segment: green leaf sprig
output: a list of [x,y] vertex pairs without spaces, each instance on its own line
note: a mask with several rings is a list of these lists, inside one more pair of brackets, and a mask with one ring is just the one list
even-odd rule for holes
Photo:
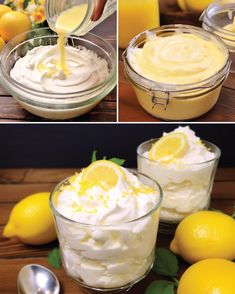
[[156,273],[170,278],[171,278],[172,281],[168,280],[160,280],[152,282],[148,287],[145,292],[145,294],[157,294],[155,293],[164,294],[174,294],[175,287],[177,287],[179,282],[178,280],[179,262],[175,254],[174,254],[169,250],[165,248],[157,248],[155,256],[155,260],[152,271]]
[[[108,160],[113,162],[116,163],[116,164],[121,166],[124,165],[125,161],[126,160],[115,157],[108,159],[107,158],[107,156],[103,156],[102,160],[103,158],[103,160]],[[97,157],[97,152],[99,151],[95,150],[94,150],[92,154],[91,162],[93,163],[94,162],[98,160]]]
[[26,9],[28,7],[30,0],[24,0],[23,5],[23,9]]
[[53,268],[58,269],[61,267],[61,262],[62,264],[61,260],[60,249],[58,248],[53,249],[50,253],[49,251],[48,258],[48,262]]

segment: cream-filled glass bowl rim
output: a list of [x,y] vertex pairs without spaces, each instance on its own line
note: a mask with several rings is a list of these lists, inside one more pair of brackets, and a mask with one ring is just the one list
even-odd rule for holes
[[62,218],[63,220],[77,224],[79,224],[83,226],[90,227],[102,228],[103,227],[107,228],[115,226],[119,226],[125,224],[129,224],[137,222],[144,219],[154,213],[159,208],[160,208],[163,198],[163,192],[161,187],[157,181],[146,175],[142,173],[138,172],[135,171],[131,169],[127,169],[128,171],[138,177],[138,175],[147,179],[152,182],[157,189],[158,194],[158,198],[154,207],[149,211],[145,214],[135,219],[126,222],[120,223],[116,223],[105,225],[100,225],[84,223],[76,221],[66,217],[57,210],[53,202],[53,198],[55,193],[67,182],[68,182],[71,177],[71,176],[66,178],[59,183],[53,190],[50,195],[49,201],[51,209],[56,216]]
[[[141,33],[136,36],[131,40],[127,49],[123,52],[123,56],[124,64],[130,68],[137,76],[141,77],[142,80],[152,86],[151,89],[156,90],[167,92],[167,91],[174,92],[182,92],[186,91],[204,89],[208,89],[212,87],[224,76],[228,73],[230,68],[231,62],[229,56],[229,51],[227,47],[223,41],[217,36],[209,32],[197,27],[189,25],[176,24],[174,25],[165,25],[155,29],[147,30]],[[128,59],[128,51],[136,47],[142,46],[145,43],[147,34],[156,34],[156,36],[160,36],[165,33],[171,33],[173,34],[178,32],[196,34],[203,38],[214,40],[224,51],[227,56],[227,59],[224,65],[220,70],[210,77],[206,79],[199,82],[192,83],[186,84],[174,84],[157,82],[139,74],[132,66]]]
[[[32,88],[23,85],[11,77],[9,73],[5,69],[2,56],[9,47],[13,47],[9,52],[5,58],[7,60],[13,51],[31,41],[47,38],[58,38],[58,35],[49,28],[40,28],[38,29],[34,29],[18,35],[10,41],[5,45],[1,52],[0,70],[6,79],[17,87],[24,91],[25,90],[32,93],[34,92],[42,96],[49,96],[53,99],[57,99],[61,101],[63,98],[66,99],[68,95],[81,95],[86,94],[92,91],[98,90],[110,82],[115,77],[116,73],[116,54],[115,50],[111,44],[106,41],[102,38],[94,34],[90,33],[86,34],[86,36],[78,37],[73,35],[66,38],[73,40],[81,40],[88,43],[93,44],[103,51],[110,60],[111,55],[106,52],[103,48],[95,43],[89,40],[89,37],[94,38],[98,40],[104,44],[111,51],[114,58],[113,66],[110,70],[109,75],[106,80],[86,90],[81,91],[61,93],[59,92],[52,92],[54,93],[44,91],[36,90],[36,91]],[[33,33],[39,34],[41,30],[41,32],[47,31],[49,33],[44,35],[39,35],[35,37],[30,37],[15,46],[14,45],[18,39]],[[89,104],[89,100],[94,100],[91,98],[86,100]],[[39,46],[35,46],[35,48]]]
[[[201,21],[204,23],[222,34],[223,35],[219,37],[227,40],[228,37],[229,42],[234,40],[231,40],[231,36],[234,37],[235,37],[235,32],[234,32],[227,30],[222,27],[218,26],[212,19],[209,15],[210,13],[214,15],[215,15],[215,13],[221,10],[223,13],[224,9],[215,9],[217,7],[215,6],[219,4],[230,7],[228,6],[232,3],[235,8],[235,1],[233,0],[229,3],[228,0],[226,0],[227,2],[223,4],[224,0],[217,0],[213,2],[205,9],[200,17],[200,21]],[[226,36],[227,38],[225,38]],[[216,35],[216,32],[215,33]]]
[[[219,147],[214,144],[210,142],[205,140],[201,140],[201,142],[205,145],[210,147],[213,148],[213,152],[215,156],[212,159],[196,163],[188,164],[184,164],[185,167],[194,166],[198,166],[203,165],[206,163],[214,162],[214,161],[218,160],[221,156],[221,151]],[[150,146],[162,138],[154,138],[156,139],[151,139],[144,142],[140,144],[137,148],[137,154],[139,157],[154,163],[157,163],[162,164],[162,162],[161,161],[153,160],[144,155],[143,154],[142,150],[144,145],[150,145]],[[149,149],[147,152],[148,152],[151,150]]]

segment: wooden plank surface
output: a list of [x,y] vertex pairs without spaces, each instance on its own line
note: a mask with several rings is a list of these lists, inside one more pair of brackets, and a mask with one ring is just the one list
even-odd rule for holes
[[[161,120],[154,118],[141,107],[138,102],[135,94],[124,75],[124,67],[122,59],[122,50],[119,50],[119,121],[124,122],[160,122]],[[230,74],[224,85],[219,99],[215,107],[210,111],[204,115],[194,120],[198,122],[235,122],[235,74]],[[187,12],[180,11],[180,10],[177,4],[177,0],[159,0],[160,4],[161,18],[161,24],[185,24],[201,26],[199,19],[201,13]]]
[[[38,263],[51,269],[59,278],[62,289],[61,293],[68,294],[86,294],[78,284],[68,277],[62,268],[58,270],[52,269],[47,262],[47,255],[50,250],[58,245],[56,242],[43,246],[28,246],[21,243],[16,239],[7,239],[2,237],[2,231],[4,226],[7,221],[10,212],[15,203],[24,197],[32,193],[51,190],[59,181],[79,170],[79,168],[70,168],[66,169],[0,169],[0,294],[17,294],[16,281],[19,270],[25,265],[32,263]],[[214,187],[212,195],[212,207],[231,214],[233,210],[235,195],[233,192],[235,188],[235,168],[220,168],[217,173]],[[155,279],[160,278],[151,272],[145,279],[132,288],[129,294],[143,294],[148,284]],[[159,234],[158,237],[157,246],[162,247],[168,247],[171,237]],[[188,265],[181,259],[181,272],[183,272]]]
[[[0,85],[0,122],[44,122],[49,121],[34,115],[23,109]],[[86,114],[68,121],[72,122],[116,122],[117,119],[116,114],[117,103],[116,94],[116,89],[115,89],[110,93],[90,112]],[[100,36],[110,43],[116,48],[116,13],[115,13],[97,27],[92,30],[92,33],[96,34]]]

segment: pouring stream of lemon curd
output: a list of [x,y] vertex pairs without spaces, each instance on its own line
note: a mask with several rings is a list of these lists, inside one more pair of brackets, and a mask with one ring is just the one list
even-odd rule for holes
[[89,6],[85,3],[80,5],[71,8],[61,13],[57,19],[55,26],[55,30],[59,37],[58,39],[58,43],[60,50],[60,62],[59,66],[67,76],[69,72],[66,65],[66,57],[65,44],[65,40],[66,36],[70,34],[72,32],[77,28],[79,24],[81,24],[85,17],[88,7]]

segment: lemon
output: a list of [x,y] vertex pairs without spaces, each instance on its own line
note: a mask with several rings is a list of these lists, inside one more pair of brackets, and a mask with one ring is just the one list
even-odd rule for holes
[[235,221],[229,216],[220,212],[206,211],[202,211],[193,214],[185,218],[178,226],[173,240],[170,245],[170,249],[175,253],[181,255],[184,259],[190,263],[194,263],[201,260],[211,258],[222,258],[232,260],[235,258]]
[[182,11],[183,9],[183,11],[187,10],[185,3],[185,0],[178,0],[178,4]]
[[6,13],[12,11],[12,9],[8,6],[1,4],[0,5],[0,18]]
[[235,294],[235,285],[234,281],[235,273],[235,265],[233,262],[222,259],[206,259],[195,264],[188,268],[181,278],[178,287],[177,294]]
[[3,236],[8,237],[17,237],[24,243],[34,245],[39,245],[48,243],[56,239],[56,233],[52,214],[49,205],[49,197],[50,193],[46,192],[41,193],[33,194],[25,198],[16,204],[11,212],[8,223],[5,227],[3,232]]
[[30,30],[31,28],[31,23],[29,17],[27,16],[23,13],[19,11],[12,11],[5,13],[0,19],[0,34],[2,37],[6,42],[8,41],[17,35],[25,32]]
[[[182,6],[186,8],[186,10],[195,11],[201,12],[209,6],[214,0],[199,0],[201,1],[195,0],[184,0],[184,6]],[[181,2],[181,0],[178,1]],[[183,3],[183,0],[182,1]]]
[[159,139],[152,147],[149,154],[150,158],[151,159],[157,161],[168,162],[176,158],[179,158],[183,156],[187,152],[188,146],[188,142],[187,137],[185,134],[181,133],[177,133],[176,132],[167,135]]
[[83,181],[85,181],[89,186],[93,186],[102,183],[104,183],[107,188],[110,189],[116,186],[120,178],[124,178],[125,176],[124,172],[120,166],[110,161],[106,160],[98,160],[90,165],[85,169],[83,171]]
[[2,40],[4,39],[0,37],[0,52],[5,45],[6,44],[4,40]]

